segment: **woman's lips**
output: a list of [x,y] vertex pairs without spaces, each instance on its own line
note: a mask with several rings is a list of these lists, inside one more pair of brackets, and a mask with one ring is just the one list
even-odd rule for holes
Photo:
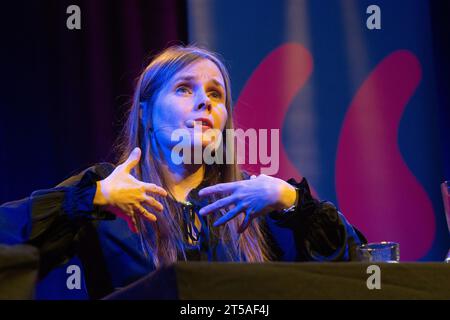
[[205,118],[201,117],[193,120],[197,123],[201,123],[202,126],[207,126],[205,127],[213,128],[213,125],[211,120],[207,118]]
[[187,120],[185,123],[188,128],[194,128],[194,126],[201,126],[203,130],[204,129],[212,129],[213,127],[211,121],[208,119],[202,118],[198,118],[200,119],[191,120]]

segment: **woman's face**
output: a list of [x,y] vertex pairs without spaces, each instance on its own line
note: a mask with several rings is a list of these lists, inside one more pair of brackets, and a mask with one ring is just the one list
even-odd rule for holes
[[171,80],[163,86],[155,100],[153,107],[153,126],[158,142],[162,145],[169,148],[177,144],[177,141],[171,141],[172,132],[177,129],[183,129],[190,135],[191,145],[200,144],[204,147],[211,142],[211,136],[204,133],[210,129],[217,129],[223,132],[228,116],[225,104],[226,97],[225,86],[225,82],[221,73],[217,66],[211,61],[207,59],[202,59],[189,65],[175,74]]

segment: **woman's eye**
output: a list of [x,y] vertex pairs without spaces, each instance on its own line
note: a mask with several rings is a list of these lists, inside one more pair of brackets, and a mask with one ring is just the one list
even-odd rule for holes
[[189,88],[188,88],[185,86],[181,86],[177,88],[176,91],[177,93],[184,94],[189,94],[190,92]]
[[223,96],[222,95],[220,92],[216,91],[212,91],[210,94],[213,98],[218,99],[219,99]]

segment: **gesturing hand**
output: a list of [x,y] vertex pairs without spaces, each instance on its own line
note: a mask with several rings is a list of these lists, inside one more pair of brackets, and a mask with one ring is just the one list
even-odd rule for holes
[[199,191],[199,196],[205,196],[215,194],[227,195],[219,200],[202,208],[199,213],[201,215],[206,215],[226,207],[233,206],[233,208],[215,222],[213,226],[219,226],[229,221],[234,218],[240,213],[245,213],[245,217],[237,232],[243,232],[248,226],[253,219],[272,210],[279,210],[287,208],[295,204],[296,192],[295,188],[283,180],[262,174],[254,179],[219,184],[204,188]]
[[146,204],[156,211],[161,212],[163,208],[162,204],[152,197],[151,195],[167,196],[167,192],[162,188],[154,184],[140,181],[131,175],[130,172],[139,162],[141,154],[140,148],[135,148],[130,154],[127,160],[116,168],[108,177],[103,180],[97,182],[97,188],[94,200],[94,205],[107,206],[114,214],[128,216],[133,222],[135,229],[136,225],[135,213],[138,213],[150,221],[156,221],[156,216],[144,208],[142,204]]

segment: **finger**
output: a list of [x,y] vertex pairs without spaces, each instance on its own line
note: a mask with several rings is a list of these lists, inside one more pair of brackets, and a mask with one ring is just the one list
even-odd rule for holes
[[157,218],[154,214],[152,214],[145,209],[142,205],[138,204],[134,206],[135,207],[138,213],[142,215],[143,217],[152,222],[154,222],[158,219]]
[[216,211],[223,207],[227,206],[233,203],[237,200],[237,196],[229,196],[218,200],[213,203],[206,206],[200,209],[199,214],[201,215],[205,215],[212,212]]
[[147,183],[143,182],[146,192],[147,192],[159,195],[165,197],[167,196],[167,191],[164,189],[163,188],[151,183]]
[[199,191],[199,196],[205,196],[216,193],[225,193],[234,191],[239,185],[240,185],[241,181],[235,181],[237,182],[220,183],[213,186],[208,187],[204,188]]
[[238,233],[242,233],[246,230],[250,223],[252,219],[253,214],[253,210],[249,208],[246,211],[245,217],[241,225],[239,226]]
[[139,163],[141,155],[141,151],[139,147],[137,147],[133,149],[126,161],[123,163],[125,171],[129,173],[135,166]]
[[161,212],[164,208],[162,204],[155,199],[150,196],[145,196],[143,201],[153,208]]
[[241,203],[220,218],[214,222],[213,226],[216,227],[228,222],[241,212],[245,206]]
[[114,207],[113,207],[111,211],[115,213],[118,217],[120,217],[126,221],[130,230],[134,233],[137,233],[138,231],[137,221],[136,216],[132,207],[129,207],[121,209]]
[[134,226],[137,227],[137,222],[135,213],[133,212],[130,216],[130,218]]
[[134,216],[131,218],[131,222],[129,221],[127,222],[130,229],[133,233],[137,233],[138,231],[138,227],[137,222]]

